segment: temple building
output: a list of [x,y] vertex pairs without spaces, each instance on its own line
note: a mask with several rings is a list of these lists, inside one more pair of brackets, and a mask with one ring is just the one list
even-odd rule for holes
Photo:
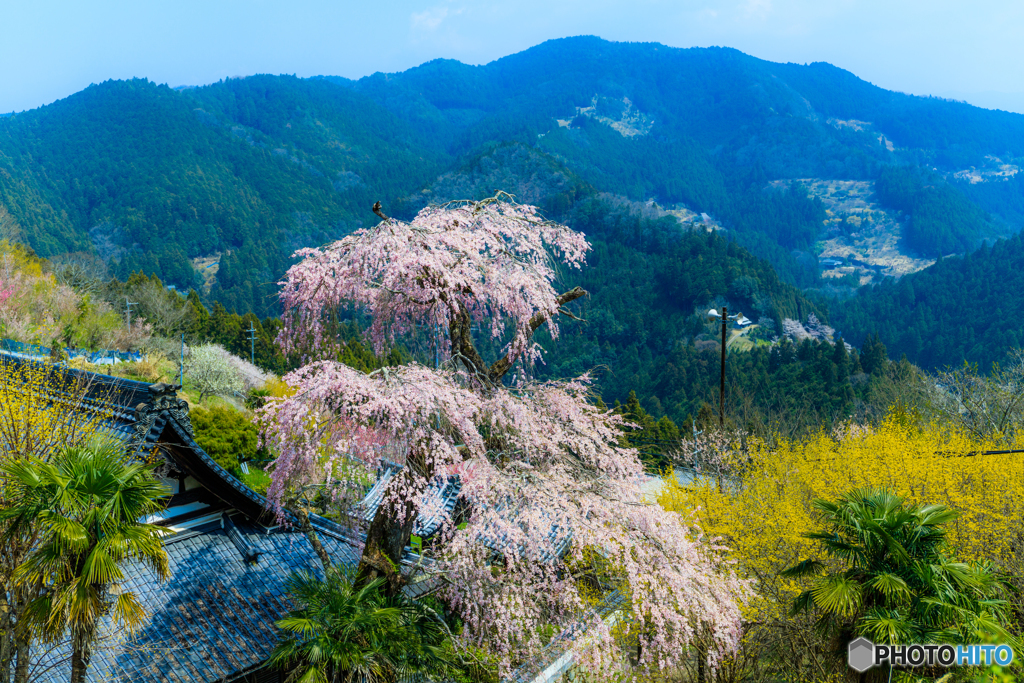
[[[137,595],[147,614],[144,624],[133,634],[117,627],[105,616],[89,665],[88,683],[281,683],[284,675],[266,665],[280,635],[275,623],[292,608],[285,585],[292,572],[304,571],[323,576],[322,565],[297,520],[286,512],[282,520],[267,510],[267,500],[223,468],[196,443],[187,402],[177,396],[178,385],[152,384],[76,370],[62,372],[79,388],[74,396],[57,381],[49,390],[49,399],[101,417],[106,428],[134,457],[157,463],[156,474],[171,493],[163,510],[144,521],[164,527],[170,532],[163,542],[169,561],[170,577],[161,583],[149,568],[133,560],[123,567],[125,581],[108,589],[113,594],[129,591]],[[586,631],[583,622],[555,638],[542,657],[519,668],[507,681],[511,683],[546,683],[557,680],[572,668],[574,642]],[[351,528],[312,514],[309,519],[334,563],[357,567],[365,538],[356,522]],[[425,538],[437,531],[459,504],[460,482],[454,478],[437,481],[425,494],[433,498],[423,509],[433,511],[415,522],[414,533]],[[35,683],[63,683],[70,679],[70,645],[51,647],[36,645],[29,679]],[[384,461],[358,512],[364,524],[371,521],[388,483],[401,466]],[[437,578],[418,571],[405,590],[413,598],[435,589]],[[564,554],[571,541],[571,533],[552,526],[553,556]],[[618,609],[622,600],[617,591],[596,610],[605,618]],[[0,363],[22,365],[40,362],[0,350]],[[424,560],[407,547],[402,568],[422,567]]]
[[[287,519],[282,523],[266,510],[266,500],[217,464],[195,441],[186,402],[176,396],[174,385],[145,383],[79,371],[67,371],[88,388],[85,400],[74,404],[74,409],[101,413],[107,428],[138,457],[157,458],[157,474],[171,493],[164,510],[146,520],[170,530],[164,542],[170,565],[170,579],[159,583],[149,569],[133,562],[124,567],[125,582],[111,587],[111,593],[132,591],[147,611],[146,623],[133,635],[117,629],[106,619],[91,659],[88,678],[95,683],[278,683],[280,675],[265,664],[279,637],[275,622],[292,609],[284,585],[292,571],[309,571],[322,576],[322,567],[305,534]],[[363,542],[358,533],[321,517],[311,516],[311,521],[334,563],[357,565]],[[62,683],[70,679],[70,648],[38,646],[29,680],[39,683]],[[2,353],[0,362],[20,364],[36,362]],[[74,397],[55,395],[52,400],[68,400]]]

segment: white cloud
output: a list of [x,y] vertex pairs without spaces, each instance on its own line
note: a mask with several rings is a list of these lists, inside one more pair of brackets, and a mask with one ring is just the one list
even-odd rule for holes
[[419,13],[413,13],[411,16],[412,27],[419,30],[432,31],[436,30],[448,15],[449,12],[447,7],[434,7]]
[[771,0],[747,0],[742,6],[744,17],[748,19],[754,19],[765,20],[771,12],[772,8]]

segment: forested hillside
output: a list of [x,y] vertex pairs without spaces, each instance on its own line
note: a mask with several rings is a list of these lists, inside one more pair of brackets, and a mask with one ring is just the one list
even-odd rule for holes
[[963,253],[972,249],[980,239],[993,233],[990,216],[961,191],[926,170],[909,166],[893,166],[882,169],[875,184],[877,197],[883,205],[904,212],[908,217],[904,238],[912,248],[925,255],[937,257],[954,253]]
[[292,250],[338,237],[363,223],[375,198],[406,194],[439,170],[438,155],[422,145],[411,146],[406,126],[362,96],[323,83],[280,76],[227,82],[188,96],[142,80],[103,83],[42,109],[12,117],[0,123],[0,200],[16,223],[4,236],[23,240],[44,256],[85,250],[102,258],[113,273],[125,277],[136,269],[153,273],[181,288],[198,287],[200,281],[189,259],[219,253],[218,286],[211,295],[229,307],[266,313],[274,309],[275,282],[286,267]]
[[911,361],[929,370],[959,365],[965,360],[987,369],[994,362],[1004,361],[1009,350],[1024,343],[1024,240],[1018,235],[967,255],[943,259],[924,271],[862,290],[857,297],[833,308],[831,321],[852,343],[858,344],[876,332],[885,342],[894,358],[904,354]]
[[[828,64],[773,64],[724,48],[680,50],[655,44],[624,44],[583,37],[553,41],[479,67],[440,59],[399,74],[377,74],[359,80],[257,76],[176,90],[141,80],[98,84],[47,107],[0,119],[0,236],[25,243],[41,255],[82,262],[124,282],[138,271],[187,292],[225,321],[233,310],[271,327],[260,336],[268,354],[278,281],[296,249],[333,240],[379,219],[369,209],[379,199],[389,214],[407,220],[428,203],[488,196],[502,189],[587,235],[595,247],[585,270],[565,276],[592,293],[580,306],[586,323],[573,323],[541,373],[555,377],[600,367],[599,391],[611,401],[635,394],[654,413],[681,421],[699,411],[713,384],[713,333],[699,313],[712,305],[741,310],[759,324],[744,343],[755,346],[744,382],[779,371],[756,346],[780,335],[783,319],[833,318],[857,345],[876,329],[894,353],[936,365],[963,349],[968,357],[990,363],[1011,339],[975,325],[941,336],[945,350],[926,348],[940,329],[908,323],[879,302],[911,286],[919,295],[900,294],[899,303],[917,301],[925,290],[984,294],[973,270],[954,288],[954,264],[989,259],[988,251],[873,290],[844,305],[806,298],[803,289],[825,289],[818,263],[825,225],[853,225],[808,191],[807,179],[859,180],[902,229],[902,248],[923,257],[970,252],[985,241],[1015,233],[1024,221],[1024,182],[1015,165],[1024,155],[1024,117],[882,90]],[[807,398],[819,409],[851,410],[857,395],[840,358],[818,363],[806,349],[798,358],[802,381],[830,387],[828,398]],[[952,312],[937,309],[932,319],[952,320]],[[976,339],[948,340],[975,328]],[[849,290],[849,281],[836,279],[829,287]]]

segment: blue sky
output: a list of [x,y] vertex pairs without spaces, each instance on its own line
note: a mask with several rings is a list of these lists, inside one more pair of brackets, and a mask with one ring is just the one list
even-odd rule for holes
[[552,38],[586,34],[622,41],[654,41],[677,47],[725,45],[771,61],[828,61],[884,88],[963,99],[977,105],[1024,112],[1024,4],[1018,0],[1004,2],[929,0],[508,0],[504,2],[443,0],[414,1],[242,0],[85,0],[0,0],[3,30],[0,42],[0,112],[19,111],[43,105],[106,79],[140,77],[171,85],[206,84],[223,78],[258,73],[331,74],[355,78],[379,71],[400,71],[437,57],[451,58],[474,64],[484,63]]

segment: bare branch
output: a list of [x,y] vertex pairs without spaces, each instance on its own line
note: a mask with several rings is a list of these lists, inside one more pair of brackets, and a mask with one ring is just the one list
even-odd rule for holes
[[[490,381],[494,384],[498,384],[511,367],[514,360],[507,352],[503,357],[491,365],[487,373]],[[587,294],[587,291],[577,286],[571,290],[562,294],[556,298],[559,308]],[[544,313],[537,313],[531,319],[529,323],[531,336],[542,325],[548,320],[548,316]]]

